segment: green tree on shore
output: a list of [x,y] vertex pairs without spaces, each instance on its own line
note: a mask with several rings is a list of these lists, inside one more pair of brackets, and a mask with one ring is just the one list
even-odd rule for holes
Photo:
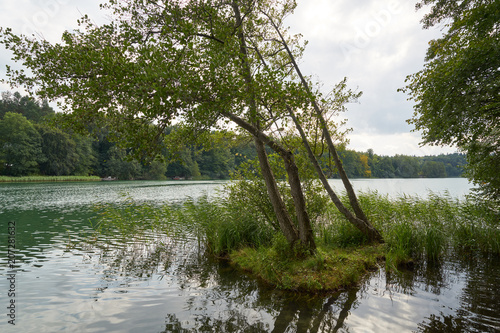
[[36,101],[28,96],[23,96],[18,92],[10,93],[12,92],[2,92],[1,96],[0,105],[0,119],[4,117],[7,112],[17,113],[22,115],[32,122],[37,123],[50,116],[54,115],[54,110],[48,104],[47,100],[40,101]]
[[40,163],[39,170],[42,175],[51,175],[60,176],[73,174],[79,160],[76,148],[76,144],[67,133],[64,132],[57,128],[46,125],[42,125],[36,124],[36,128],[42,140],[41,144],[42,152],[45,157],[44,161]]
[[22,115],[17,113],[7,112],[0,121],[0,169],[3,174],[13,176],[28,175],[36,172],[40,163],[46,161],[42,152],[42,140],[39,134],[33,125]]
[[417,3],[417,9],[430,5],[430,12],[424,16],[422,21],[424,28],[429,28],[443,23],[447,29],[442,38],[430,41],[424,69],[407,77],[408,84],[404,90],[410,94],[410,98],[416,102],[414,116],[408,122],[415,125],[416,130],[422,130],[424,143],[440,145],[455,145],[467,154],[467,175],[478,187],[485,198],[498,201],[500,197],[500,29],[500,1],[468,0],[460,1],[424,0]]

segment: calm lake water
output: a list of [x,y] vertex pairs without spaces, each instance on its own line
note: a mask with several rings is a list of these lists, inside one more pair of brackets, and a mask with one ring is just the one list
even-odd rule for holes
[[[193,238],[173,239],[166,235],[149,233],[125,239],[108,235],[89,241],[92,234],[91,219],[95,216],[94,206],[98,203],[121,203],[124,195],[148,203],[181,202],[188,197],[196,198],[202,194],[215,195],[222,182],[141,181],[137,182],[60,183],[0,184],[0,332],[388,332],[500,332],[500,260],[488,258],[452,258],[437,266],[426,266],[398,275],[388,275],[383,268],[369,276],[362,285],[342,292],[320,296],[310,296],[274,290],[220,262],[205,257]],[[353,180],[354,187],[359,190],[371,189],[394,197],[403,193],[425,197],[430,191],[462,198],[471,188],[466,179],[391,179],[387,180]],[[15,231],[15,267],[9,267],[7,244],[14,241],[7,234]],[[333,185],[340,190],[340,182],[332,181]],[[14,319],[15,327],[8,321]]]

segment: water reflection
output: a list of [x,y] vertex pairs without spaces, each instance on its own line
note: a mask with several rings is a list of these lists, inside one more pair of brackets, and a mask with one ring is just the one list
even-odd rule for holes
[[[234,272],[227,268],[218,270],[217,287],[206,294],[192,296],[186,304],[190,316],[167,313],[165,332],[206,332],[211,331],[232,332],[378,332],[394,329],[402,331],[433,332],[497,332],[500,327],[500,322],[498,313],[499,301],[496,289],[498,285],[498,260],[494,263],[489,259],[480,260],[476,258],[468,262],[451,260],[439,265],[416,267],[412,273],[404,271],[398,276],[384,274],[383,270],[375,274],[366,284],[326,297],[314,297],[292,294],[270,290],[250,279],[234,281]],[[489,276],[496,276],[489,279],[481,278],[485,273]]]
[[460,292],[455,299],[459,304],[455,306],[453,315],[441,310],[438,314],[432,314],[419,324],[418,332],[496,332],[500,331],[500,320],[499,316],[500,300],[498,293],[498,287],[500,284],[500,258],[487,258],[480,256],[466,257],[468,256],[461,256],[450,263],[456,272],[462,272],[464,285]]
[[[395,330],[403,332],[500,332],[500,296],[497,289],[500,282],[500,263],[498,258],[470,257],[450,258],[438,265],[417,265],[398,274],[388,274],[383,270],[373,273],[362,285],[333,294],[310,296],[276,290],[251,277],[236,271],[225,263],[208,258],[196,240],[188,236],[171,238],[166,234],[146,230],[126,237],[111,230],[107,234],[94,235],[89,219],[94,215],[93,206],[95,202],[119,202],[118,188],[125,189],[125,184],[107,184],[101,189],[95,184],[76,186],[68,184],[45,187],[27,184],[0,189],[0,200],[11,202],[13,207],[0,206],[1,221],[17,220],[17,279],[20,292],[17,301],[24,305],[18,311],[19,325],[11,328],[5,320],[0,321],[1,332],[292,332],[381,332]],[[127,189],[134,199],[161,204],[164,198],[177,194],[176,200],[181,200],[178,183],[163,187],[162,183],[146,182],[133,185]],[[6,244],[0,241],[0,294],[3,305],[6,286]],[[185,185],[182,193],[193,196],[196,191],[195,185]],[[209,186],[204,182],[198,190],[201,194]],[[0,232],[2,239],[6,236],[4,228]],[[4,197],[15,194],[18,198]],[[91,197],[97,193],[98,199]]]
[[218,270],[214,287],[208,292],[190,296],[186,302],[184,311],[176,313],[168,313],[165,318],[166,326],[164,332],[327,332],[348,331],[345,321],[350,311],[358,302],[356,288],[326,298],[292,294],[270,289],[251,278],[241,279],[235,279],[235,272],[230,268],[221,266]]
[[[116,240],[101,241],[87,245],[87,251],[93,250],[100,254],[94,264],[94,271],[101,271],[101,280],[110,283],[100,288],[93,294],[96,301],[108,298],[106,294],[112,292],[127,293],[131,286],[127,283],[137,283],[138,280],[151,281],[151,279],[166,280],[166,289],[178,292],[177,297],[168,294],[164,302],[169,305],[169,311],[165,316],[165,332],[327,332],[348,331],[345,321],[350,311],[359,304],[358,292],[365,287],[354,288],[325,298],[277,291],[248,276],[242,275],[224,262],[211,260],[205,256],[203,248],[194,240],[188,238],[181,242],[165,237],[156,238],[151,235],[143,235],[119,246]],[[114,281],[121,281],[118,286],[112,287]],[[178,300],[171,300],[181,297],[181,304],[177,304]]]

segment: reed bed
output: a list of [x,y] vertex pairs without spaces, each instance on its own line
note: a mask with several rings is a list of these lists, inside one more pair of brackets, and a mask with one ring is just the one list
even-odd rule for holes
[[[386,264],[390,267],[395,267],[402,263],[416,261],[436,262],[443,256],[454,252],[475,251],[496,255],[500,254],[500,225],[498,209],[486,203],[470,199],[458,200],[447,195],[441,196],[432,194],[427,198],[404,196],[395,199],[373,192],[358,194],[360,203],[369,219],[384,236],[386,251]],[[250,209],[247,202],[231,195],[212,198],[204,196],[195,200],[187,200],[184,204],[153,207],[127,200],[126,209],[106,209],[107,223],[127,226],[136,225],[144,226],[144,221],[155,220],[155,227],[170,229],[178,234],[187,233],[197,238],[205,247],[210,254],[219,257],[224,257],[243,248],[273,247],[273,243],[280,232],[268,210]],[[366,239],[333,205],[327,204],[324,208],[324,213],[316,219],[313,226],[318,247],[326,249],[351,248],[369,245]]]
[[87,181],[99,181],[102,179],[97,176],[26,176],[20,177],[0,176],[0,183],[11,183],[16,182],[14,183],[23,182],[66,182]]
[[[500,231],[499,210],[492,205],[473,199],[458,200],[447,195],[430,194],[427,198],[404,196],[395,199],[373,192],[359,194],[360,203],[368,217],[382,233],[387,244],[386,265],[393,268],[402,263],[425,260],[429,262],[438,261],[443,255],[466,251],[479,251],[483,253],[496,255],[500,254]],[[357,246],[365,244],[366,240],[360,232],[349,223],[332,206],[327,211],[325,221],[317,227],[318,237],[323,244],[334,247],[342,247]]]

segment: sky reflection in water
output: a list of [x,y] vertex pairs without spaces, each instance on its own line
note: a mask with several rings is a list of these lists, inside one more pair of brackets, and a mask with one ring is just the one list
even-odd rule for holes
[[[165,235],[145,234],[125,239],[111,234],[90,243],[92,231],[89,221],[93,214],[92,206],[97,202],[119,202],[122,193],[127,192],[140,201],[161,202],[193,197],[205,191],[212,195],[220,184],[207,182],[188,184],[149,182],[107,184],[19,184],[0,187],[0,201],[8,203],[0,208],[0,221],[17,220],[18,267],[16,284],[18,308],[15,328],[8,324],[4,314],[0,324],[0,332],[279,332],[382,332],[390,330],[428,332],[447,332],[451,331],[478,332],[500,330],[500,301],[496,289],[500,282],[500,265],[498,260],[479,258],[451,260],[437,267],[416,267],[414,272],[388,276],[383,269],[374,273],[362,286],[334,294],[314,297],[274,290],[220,262],[205,257],[193,239],[174,240]],[[3,241],[0,246],[1,304],[7,304],[6,249]],[[6,230],[0,230],[0,237],[6,238]]]

